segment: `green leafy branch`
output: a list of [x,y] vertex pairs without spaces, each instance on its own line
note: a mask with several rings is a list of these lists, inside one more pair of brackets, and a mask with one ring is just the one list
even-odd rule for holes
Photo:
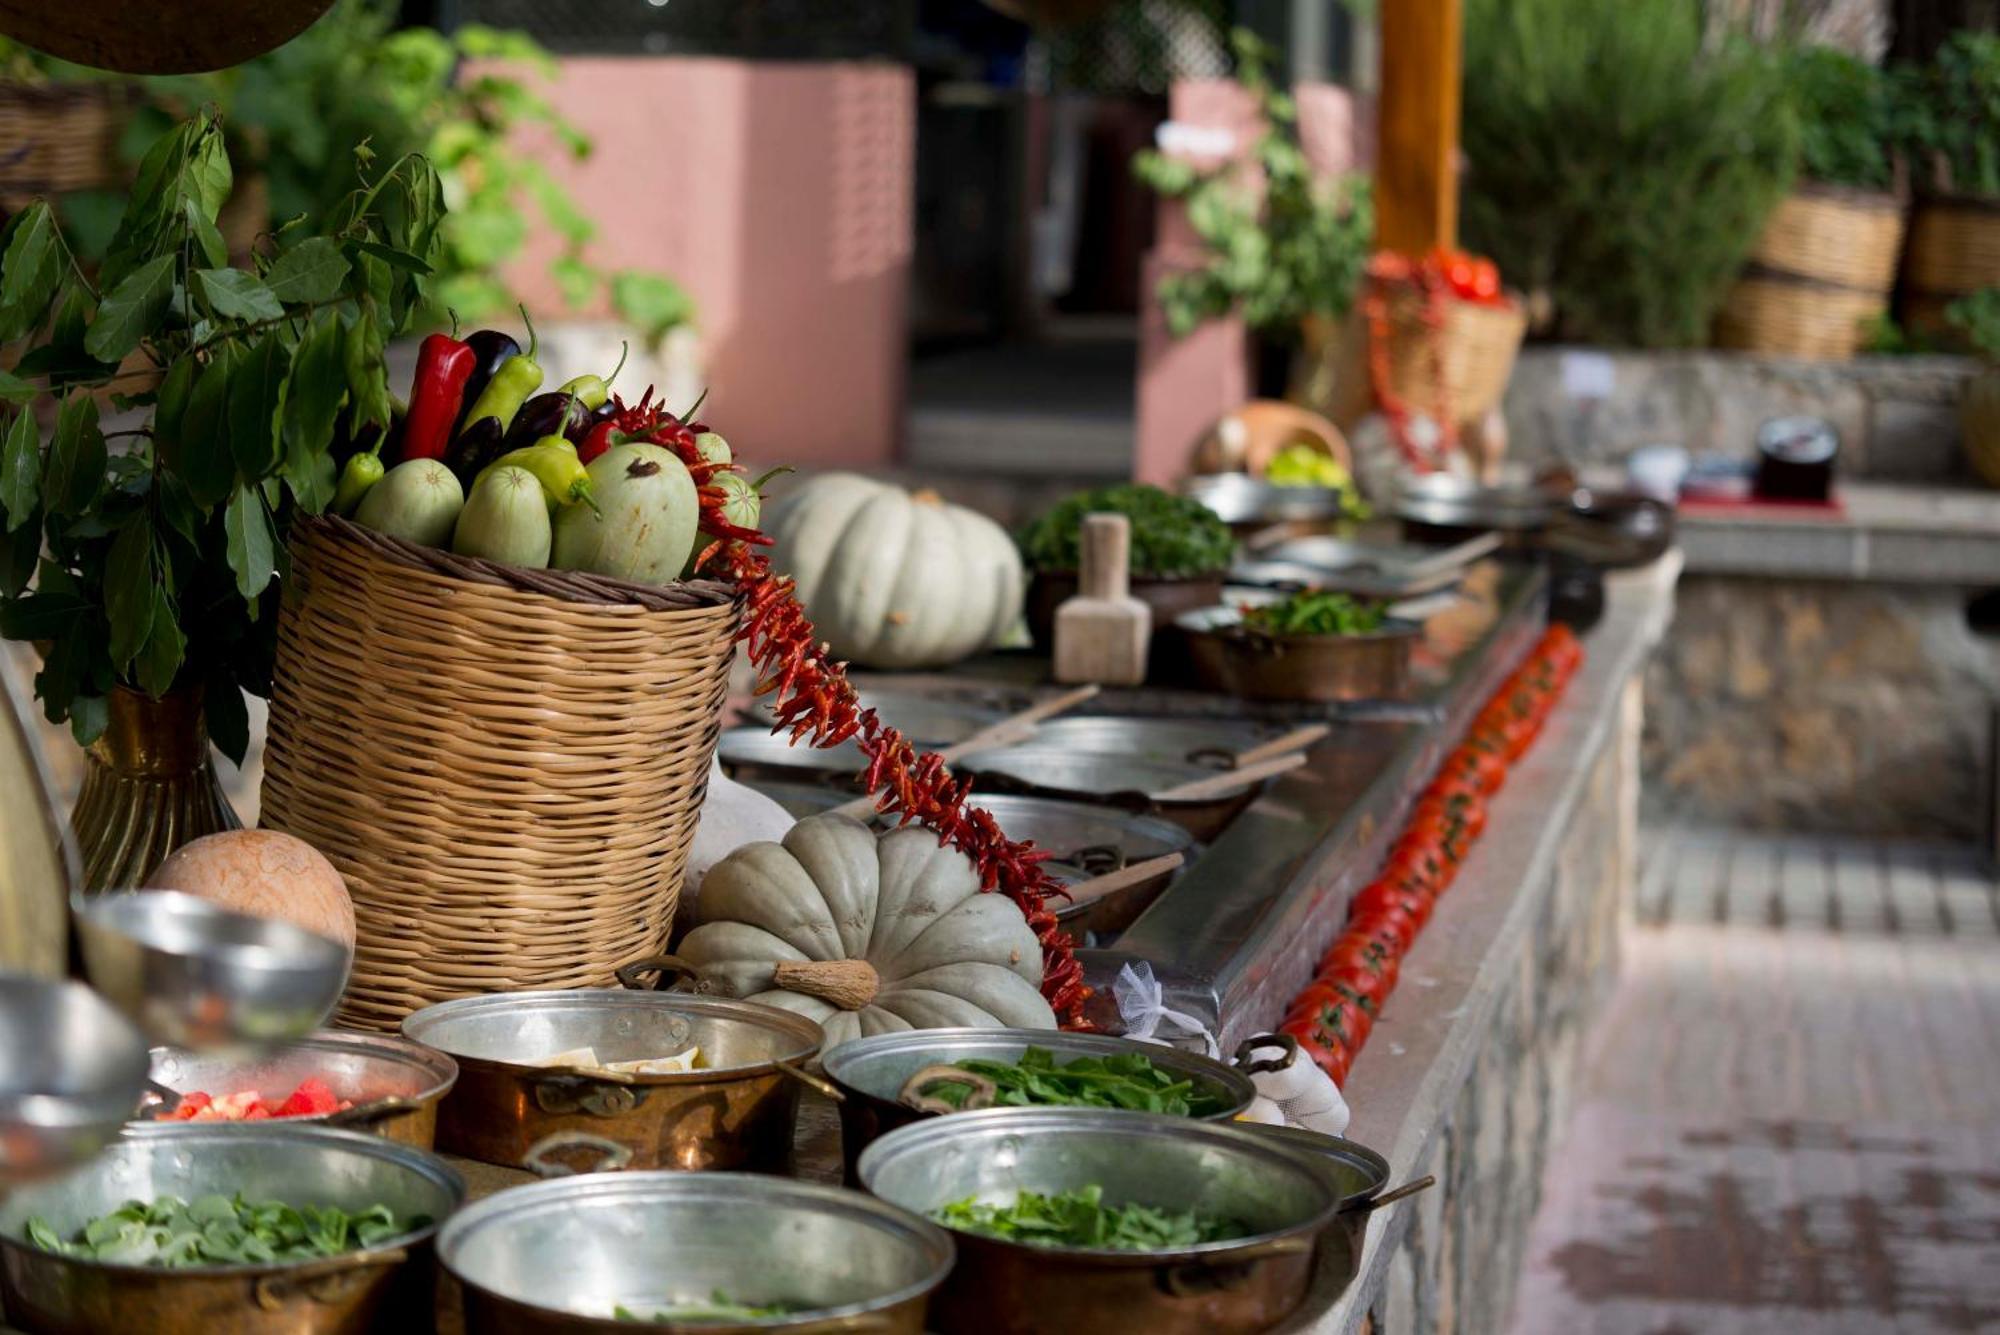
[[[321,230],[288,224],[248,268],[232,267],[215,222],[234,180],[219,118],[211,108],[170,130],[147,152],[92,282],[46,201],[30,203],[0,232],[0,342],[26,342],[0,390],[12,413],[0,438],[0,634],[45,647],[36,687],[46,713],[88,744],[105,727],[108,692],[120,685],[158,695],[181,686],[203,690],[216,742],[239,758],[248,739],[240,688],[268,690],[276,582],[284,571],[282,536],[292,514],[320,512],[333,495],[335,438],[391,421],[382,346],[424,307],[446,206],[439,178],[425,157],[407,153],[378,173],[365,146],[355,155],[361,180],[330,212]],[[145,424],[105,434],[99,399],[120,410],[151,409]]]

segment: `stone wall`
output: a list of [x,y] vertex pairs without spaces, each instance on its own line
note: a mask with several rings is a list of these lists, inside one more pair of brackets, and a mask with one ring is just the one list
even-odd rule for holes
[[1439,1186],[1420,1195],[1381,1291],[1369,1309],[1367,1328],[1382,1335],[1485,1335],[1506,1330],[1511,1302],[1540,1194],[1541,1175],[1566,1123],[1588,1026],[1615,979],[1620,928],[1630,918],[1641,683],[1635,678],[1624,687],[1616,740],[1601,752],[1565,833],[1546,888],[1523,885],[1519,894],[1539,900],[1539,913],[1516,958],[1507,966],[1500,1003],[1485,1031],[1471,1077],[1463,1083],[1419,1173],[1436,1174]]
[[1990,755],[1989,711],[2000,697],[2000,642],[1971,633],[1965,616],[1966,592],[1950,587],[1798,580],[1772,581],[1688,575],[1680,583],[1675,631],[1661,646],[1649,670],[1646,751],[1649,798],[1672,808],[1774,828],[1889,835],[1979,836]]
[[1504,403],[1514,457],[1541,462],[1562,455],[1579,462],[1620,460],[1636,446],[1658,442],[1679,443],[1694,452],[1751,458],[1757,426],[1770,417],[1800,414],[1822,417],[1834,426],[1842,442],[1843,475],[1907,481],[1956,482],[1971,477],[1960,452],[1957,406],[1961,385],[1975,364],[1955,357],[1864,357],[1845,363],[1786,361],[1718,351],[1628,352],[1589,348],[1533,347],[1521,352]]

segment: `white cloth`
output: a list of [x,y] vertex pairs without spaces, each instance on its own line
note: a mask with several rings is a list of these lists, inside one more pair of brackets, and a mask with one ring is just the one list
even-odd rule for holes
[[[1250,1077],[1259,1094],[1240,1119],[1271,1125],[1291,1125],[1333,1136],[1345,1131],[1351,1115],[1338,1087],[1313,1061],[1301,1056],[1284,1070],[1255,1073]],[[1113,984],[1113,995],[1125,1027],[1125,1037],[1172,1046],[1171,1035],[1198,1039],[1204,1055],[1219,1056],[1215,1035],[1197,1018],[1164,1005],[1164,991],[1147,963],[1126,964]]]

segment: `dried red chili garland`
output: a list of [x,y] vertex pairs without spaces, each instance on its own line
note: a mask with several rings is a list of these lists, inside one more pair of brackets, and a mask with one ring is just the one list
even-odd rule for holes
[[772,542],[764,533],[734,525],[722,517],[726,494],[713,478],[736,467],[703,459],[694,442],[703,425],[683,421],[651,401],[651,390],[635,407],[616,402],[615,424],[625,437],[672,448],[687,465],[699,491],[702,532],[712,537],[694,565],[735,582],[746,600],[746,620],[740,636],[759,675],[756,693],[772,697],[776,731],[825,749],[853,738],[869,761],[865,779],[868,792],[882,791],[877,808],[904,823],[916,820],[973,861],[984,889],[1004,894],[1022,910],[1043,951],[1043,993],[1065,1028],[1086,1028],[1081,1009],[1088,996],[1080,966],[1048,903],[1065,892],[1041,865],[1051,853],[1007,838],[989,812],[964,804],[972,782],[954,778],[936,753],[919,754],[897,729],[883,724],[872,709],[863,709],[842,664],[833,661],[795,597],[795,581],[777,574],[759,549]]

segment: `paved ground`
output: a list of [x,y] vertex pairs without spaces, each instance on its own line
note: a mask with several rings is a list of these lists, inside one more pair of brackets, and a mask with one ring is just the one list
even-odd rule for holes
[[2000,1331],[2000,932],[1995,882],[1958,849],[1671,828],[1651,831],[1642,854],[1640,915],[1617,994],[1593,1039],[1592,1070],[1549,1170],[1512,1325],[1517,1335],[1735,1335],[1759,1332],[1810,1335]]

